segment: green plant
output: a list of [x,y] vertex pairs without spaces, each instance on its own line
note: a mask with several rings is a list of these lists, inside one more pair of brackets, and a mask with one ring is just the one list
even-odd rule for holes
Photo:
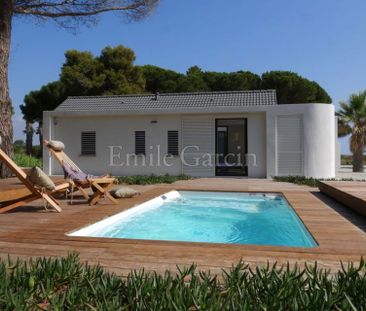
[[[14,150],[14,154],[27,154],[25,145],[20,145],[22,144],[18,143],[15,142],[13,146]],[[33,157],[40,158],[42,157],[42,147],[39,145],[34,145],[36,146],[32,146],[32,150],[31,154]]]
[[37,158],[32,156],[21,153],[16,153],[18,154],[14,154],[13,159],[16,164],[21,167],[30,167],[37,166],[42,168],[42,159]]
[[[287,182],[296,184],[301,185],[306,185],[312,187],[318,187],[321,181],[333,181],[337,180],[344,181],[353,181],[353,179],[352,178],[332,179],[318,179],[309,177],[301,176],[276,176],[272,177],[274,181],[281,182]],[[361,180],[364,181],[366,180]]]
[[347,102],[340,102],[340,109],[337,113],[338,119],[338,128],[339,136],[342,137],[349,135],[351,135],[350,140],[350,149],[353,154],[353,159],[352,163],[354,172],[364,172],[364,158],[363,154],[366,146],[366,90],[357,94],[352,94]]
[[138,185],[157,184],[164,183],[170,184],[180,180],[188,180],[192,178],[190,176],[184,175],[173,176],[169,175],[155,175],[151,174],[153,175],[147,175],[125,176],[121,176],[117,178],[119,183],[121,184]]
[[342,310],[366,310],[366,277],[365,273],[366,263],[362,258],[358,264],[342,265],[342,269],[333,275],[315,265],[302,268],[296,265],[290,269],[289,265],[282,267],[268,265],[262,268],[251,269],[248,265],[241,262],[219,276],[197,270],[195,265],[179,269],[178,274],[167,271],[163,275],[148,273],[143,270],[130,272],[126,278],[120,278],[113,274],[107,272],[99,266],[92,266],[80,263],[78,255],[72,254],[65,258],[51,259],[39,258],[25,262],[18,260],[0,261],[0,310],[7,310],[145,310],[192,310],[211,310],[215,311],[228,310]]
[[309,178],[302,176],[274,176],[273,179],[274,181],[281,182],[287,182],[296,184],[301,185],[307,185],[313,187],[318,187],[319,185],[320,180],[318,179],[313,178]]

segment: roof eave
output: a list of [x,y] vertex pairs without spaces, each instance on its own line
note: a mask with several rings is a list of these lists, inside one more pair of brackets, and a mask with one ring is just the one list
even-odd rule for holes
[[201,114],[224,113],[234,113],[257,112],[261,112],[278,106],[276,105],[252,105],[254,106],[249,106],[217,107],[208,109],[206,108],[200,108],[178,109],[157,109],[135,110],[120,110],[91,111],[87,110],[75,111],[66,111],[60,110],[48,111],[51,115],[66,116],[105,116],[138,115],[157,115],[162,114],[166,115],[173,114]]

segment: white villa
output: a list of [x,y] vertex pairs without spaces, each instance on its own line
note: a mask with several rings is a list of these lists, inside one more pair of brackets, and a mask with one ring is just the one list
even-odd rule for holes
[[[44,112],[43,133],[45,140],[61,140],[67,146],[65,151],[86,173],[97,174],[111,173],[116,176],[123,175],[169,174],[174,175],[184,174],[201,177],[226,176],[246,176],[254,178],[266,178],[279,175],[300,175],[319,178],[334,178],[337,162],[337,133],[334,105],[321,103],[285,104],[278,103],[275,90],[255,91],[135,95],[83,97],[70,97],[53,111]],[[54,162],[44,149],[44,171],[51,175],[61,175],[62,170],[58,163]]]

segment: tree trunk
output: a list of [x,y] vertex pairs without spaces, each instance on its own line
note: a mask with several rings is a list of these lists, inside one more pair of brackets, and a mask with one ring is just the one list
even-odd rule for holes
[[25,129],[26,135],[26,154],[31,155],[32,155],[33,143],[33,135],[34,131],[33,129],[33,125],[31,122],[27,121],[26,122],[26,131]]
[[39,137],[39,142],[42,150],[43,142],[43,126],[42,121],[39,121],[38,133]]
[[353,172],[364,172],[363,157],[363,150],[362,148],[357,150],[353,153]]
[[[13,150],[13,138],[12,115],[13,111],[11,101],[9,94],[8,77],[8,68],[11,36],[12,20],[12,10],[13,0],[1,0],[0,3],[0,131],[1,141],[0,146],[2,150],[10,156],[12,156]],[[0,177],[2,178],[10,176],[10,172],[3,163],[0,163]]]

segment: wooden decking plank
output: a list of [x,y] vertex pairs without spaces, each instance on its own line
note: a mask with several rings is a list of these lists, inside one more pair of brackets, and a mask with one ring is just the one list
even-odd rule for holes
[[[101,264],[109,270],[125,276],[130,270],[144,268],[148,271],[155,271],[162,273],[166,269],[176,270],[176,264],[189,265],[194,262],[204,269],[219,273],[222,268],[229,268],[238,262],[241,258],[253,266],[277,261],[281,264],[299,262],[300,264],[318,262],[319,266],[335,270],[340,267],[339,261],[358,261],[362,255],[366,257],[366,233],[314,196],[316,189],[262,180],[248,180],[220,179],[220,183],[213,179],[200,179],[187,182],[179,182],[173,185],[151,186],[141,189],[142,195],[132,199],[120,200],[117,206],[104,203],[99,206],[91,207],[79,199],[74,205],[69,205],[67,200],[62,201],[63,213],[59,214],[42,211],[42,200],[31,204],[38,204],[39,209],[29,208],[21,208],[11,213],[0,215],[0,257],[6,258],[7,254],[24,259],[37,256],[53,257],[64,256],[71,252],[77,251],[83,261]],[[125,210],[167,192],[173,189],[222,191],[251,191],[283,193],[296,212],[319,243],[317,248],[297,248],[251,245],[242,245],[199,243],[188,243],[101,238],[67,236],[66,233],[88,225]],[[0,181],[0,192],[5,183]]]
[[348,207],[352,209],[361,215],[366,216],[366,182],[353,182],[331,181],[327,181],[325,182],[321,182],[319,187],[320,191],[343,204]]

